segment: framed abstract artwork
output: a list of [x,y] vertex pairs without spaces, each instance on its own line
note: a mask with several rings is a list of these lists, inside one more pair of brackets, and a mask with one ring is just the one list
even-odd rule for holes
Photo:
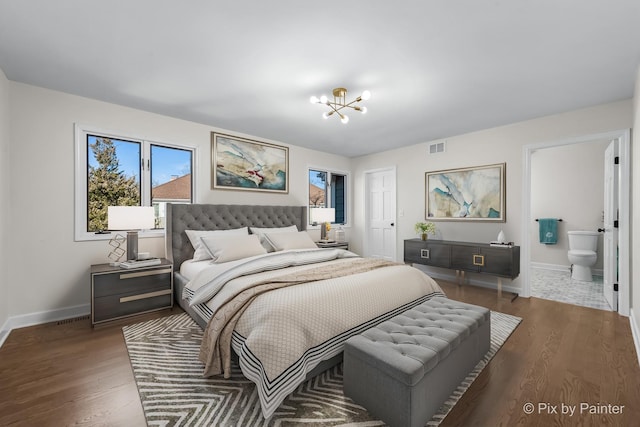
[[425,173],[425,181],[426,219],[431,220],[464,221],[502,222],[506,220],[505,183],[505,175],[506,163],[429,172]]
[[288,183],[289,177],[288,169],[289,165],[288,155],[289,151],[288,147],[256,141],[244,138],[212,132],[211,136],[212,168],[212,189],[257,191],[279,193],[288,193],[289,189]]

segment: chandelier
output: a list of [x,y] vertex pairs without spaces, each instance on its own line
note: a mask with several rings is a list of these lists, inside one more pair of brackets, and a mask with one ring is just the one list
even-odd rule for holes
[[323,95],[319,98],[313,95],[310,99],[311,104],[323,104],[329,107],[330,111],[323,113],[323,118],[328,119],[332,114],[336,113],[340,118],[342,123],[345,124],[349,122],[349,117],[341,111],[345,108],[350,108],[363,114],[367,113],[367,108],[359,105],[353,105],[362,101],[370,99],[371,95],[370,91],[366,90],[359,96],[351,102],[347,103],[346,100],[347,89],[343,88],[335,88],[333,91],[333,102],[328,99],[327,96]]

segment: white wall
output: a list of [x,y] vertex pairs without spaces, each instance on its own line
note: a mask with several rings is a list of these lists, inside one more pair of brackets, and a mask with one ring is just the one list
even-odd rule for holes
[[[215,191],[210,190],[210,131],[233,132],[13,82],[0,75],[0,154],[0,168],[9,162],[8,175],[0,175],[0,216],[12,219],[10,227],[0,227],[5,243],[0,249],[0,298],[0,324],[5,317],[35,319],[38,312],[63,311],[67,308],[87,313],[89,301],[89,264],[107,261],[107,242],[73,242],[74,148],[73,123],[79,123],[160,141],[182,143],[198,147],[197,203],[305,204],[307,195],[306,167],[310,165],[352,171],[352,227],[349,238],[353,250],[361,253],[364,219],[363,171],[395,165],[398,173],[398,211],[404,211],[404,216],[397,218],[398,259],[403,259],[403,239],[415,237],[412,224],[424,218],[424,173],[428,171],[503,162],[507,162],[507,222],[494,224],[438,222],[438,237],[453,240],[486,241],[494,239],[502,228],[509,240],[519,243],[521,236],[522,149],[524,145],[632,127],[633,105],[631,100],[618,102],[448,138],[446,153],[431,156],[427,154],[427,142],[378,154],[350,159],[290,145],[290,194],[280,195],[245,192]],[[141,239],[140,250],[159,256],[164,252],[162,239]],[[640,126],[638,99],[636,95],[635,123]],[[631,290],[635,308],[640,306],[640,297]],[[640,207],[634,207],[634,217],[640,221]],[[2,105],[9,107],[9,117],[2,113]],[[640,153],[634,153],[634,164],[639,164]],[[640,193],[640,183],[635,183],[635,194]],[[11,148],[11,162],[5,156]]]
[[[531,214],[534,219],[550,217],[560,218],[564,220],[558,223],[558,243],[554,245],[539,244],[539,232],[538,223],[530,222],[531,262],[569,267],[567,255],[569,248],[566,232],[570,230],[584,230],[595,231],[603,226],[604,192],[604,152],[610,141],[597,141],[542,149],[534,152],[531,157]],[[603,239],[599,238],[598,257],[595,269],[603,269],[602,251]]]
[[[640,363],[640,170],[632,170],[632,216],[631,220],[632,224],[632,232],[631,241],[632,251],[631,266],[632,264],[630,297],[632,309],[630,315],[631,326],[636,346],[637,355]],[[633,124],[634,122],[632,137],[632,165],[640,165],[640,66],[638,69],[635,87],[635,94],[633,106]]]
[[[361,157],[353,160],[352,168],[355,175],[354,190],[359,196],[355,198],[355,212],[352,238],[354,250],[361,251],[360,243],[364,232],[364,220],[363,171],[397,165],[397,210],[405,214],[397,218],[397,231],[398,259],[403,260],[403,239],[416,237],[412,227],[416,221],[424,220],[425,206],[424,176],[426,171],[434,171],[446,169],[506,162],[506,223],[480,223],[438,222],[438,239],[487,242],[495,239],[500,230],[504,231],[507,240],[520,244],[523,232],[522,217],[523,145],[567,139],[578,136],[628,128],[632,126],[632,99],[617,102],[540,118],[463,135],[446,138],[446,152],[433,155],[427,154],[429,141],[403,148]],[[519,278],[512,284],[519,287]]]
[[4,326],[7,322],[9,310],[8,295],[9,295],[8,266],[9,245],[7,233],[7,227],[9,211],[9,205],[8,201],[9,193],[9,146],[10,140],[9,131],[9,83],[3,71],[0,68],[0,346],[3,342],[7,332]]
[[[210,190],[210,131],[234,132],[141,111],[10,81],[11,161],[9,177],[12,183],[9,194],[11,223],[8,245],[11,249],[7,258],[9,290],[9,315],[13,317],[54,310],[76,307],[64,313],[87,312],[90,301],[89,268],[90,264],[107,262],[108,247],[106,241],[86,242],[74,242],[74,122],[102,129],[116,131],[120,134],[143,137],[162,142],[181,143],[197,147],[196,203],[263,204],[275,205],[284,204],[306,205],[308,191],[306,166],[310,164],[338,169],[349,170],[350,159],[298,147],[290,146],[290,194],[269,194],[253,192],[215,191]],[[140,240],[140,251],[150,251],[155,256],[164,256],[164,241],[160,237]]]

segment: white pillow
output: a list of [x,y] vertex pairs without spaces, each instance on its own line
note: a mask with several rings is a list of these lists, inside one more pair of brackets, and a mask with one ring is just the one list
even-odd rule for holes
[[298,229],[296,225],[290,225],[292,226],[282,227],[263,228],[255,227],[249,227],[252,234],[256,234],[260,238],[260,242],[263,246],[268,252],[272,252],[275,250],[273,246],[266,241],[265,236],[266,233],[271,233],[294,232],[298,232]]
[[211,256],[203,245],[200,239],[201,237],[210,236],[232,235],[236,236],[241,235],[248,235],[248,227],[242,227],[242,228],[223,230],[184,230],[194,249],[193,261],[199,261],[211,259]]
[[268,253],[260,243],[257,235],[243,235],[234,236],[229,234],[222,236],[207,236],[199,238],[215,263],[222,263],[259,255]]
[[269,233],[265,234],[265,239],[278,251],[293,249],[309,249],[318,248],[315,242],[314,242],[306,231],[302,231],[295,233],[286,232],[284,233]]

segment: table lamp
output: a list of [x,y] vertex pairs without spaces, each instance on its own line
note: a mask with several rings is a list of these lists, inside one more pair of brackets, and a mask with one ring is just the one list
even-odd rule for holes
[[145,229],[150,229],[154,228],[155,218],[153,207],[139,206],[108,206],[108,230],[118,230],[127,231],[127,260],[137,260],[138,256],[138,230]]
[[315,225],[319,223],[321,226],[321,237],[320,241],[328,241],[327,234],[327,224],[335,221],[335,208],[310,208],[310,216],[311,222]]

